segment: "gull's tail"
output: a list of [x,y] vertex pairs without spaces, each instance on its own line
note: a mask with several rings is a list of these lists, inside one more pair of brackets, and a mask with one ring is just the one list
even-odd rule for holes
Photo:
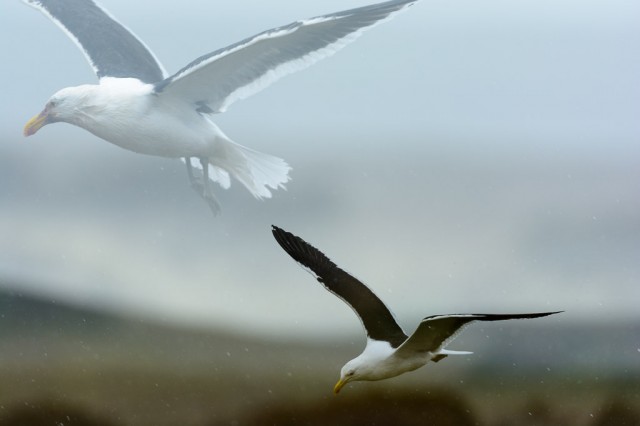
[[[270,189],[284,188],[284,184],[289,180],[288,174],[291,168],[283,159],[253,150],[235,143],[227,138],[217,140],[216,155],[208,158],[212,166],[227,172],[245,186],[253,196],[259,199],[272,197]],[[226,188],[230,185],[228,179],[220,179],[212,176],[212,178]]]
[[473,352],[465,351],[457,351],[444,349],[440,349],[433,357],[431,360],[434,362],[437,362],[445,358],[450,355],[468,355],[473,354]]

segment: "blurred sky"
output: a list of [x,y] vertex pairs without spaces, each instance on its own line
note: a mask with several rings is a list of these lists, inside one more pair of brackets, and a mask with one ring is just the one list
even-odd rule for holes
[[[224,211],[216,219],[191,189],[181,162],[138,155],[111,145],[78,128],[64,124],[48,126],[31,139],[22,138],[23,123],[41,110],[49,96],[62,87],[94,82],[93,73],[73,43],[44,16],[16,0],[2,2],[0,130],[0,277],[7,286],[61,300],[195,324],[267,334],[324,336],[359,333],[359,324],[350,310],[313,280],[280,249],[269,234],[272,222],[301,236],[374,288],[409,331],[423,315],[444,313],[566,310],[565,321],[640,319],[640,141],[640,3],[632,0],[421,1],[394,19],[376,27],[331,58],[280,81],[214,119],[236,142],[286,159],[293,167],[291,182],[271,200],[256,201],[236,182],[229,191],[216,190]],[[364,1],[156,1],[152,9],[125,0],[104,0],[100,3],[148,44],[171,74],[198,56],[264,30],[300,19],[368,4]]]

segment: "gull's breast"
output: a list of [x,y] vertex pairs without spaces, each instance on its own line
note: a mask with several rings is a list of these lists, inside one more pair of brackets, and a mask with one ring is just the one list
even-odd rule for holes
[[206,156],[211,152],[216,138],[217,128],[191,105],[162,100],[145,90],[123,91],[107,91],[92,110],[88,110],[79,125],[97,136],[122,148],[143,154],[166,157],[179,157]]

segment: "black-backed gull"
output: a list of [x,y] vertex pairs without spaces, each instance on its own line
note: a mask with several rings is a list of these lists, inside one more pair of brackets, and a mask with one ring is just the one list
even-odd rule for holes
[[519,314],[457,314],[428,316],[422,320],[412,335],[405,334],[388,308],[367,286],[340,268],[321,252],[300,238],[273,225],[272,232],[277,242],[291,257],[312,273],[325,288],[340,298],[352,308],[360,319],[367,334],[367,343],[363,352],[342,367],[339,380],[334,387],[334,393],[338,393],[344,385],[352,381],[372,381],[390,378],[420,368],[430,361],[437,362],[449,355],[464,355],[472,352],[447,350],[445,348],[465,326],[474,321],[491,321],[517,319],[538,318],[558,313],[563,311]]

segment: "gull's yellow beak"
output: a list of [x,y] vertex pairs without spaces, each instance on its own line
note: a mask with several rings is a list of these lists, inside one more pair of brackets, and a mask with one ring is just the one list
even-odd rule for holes
[[344,380],[341,378],[335,385],[333,390],[334,394],[338,394],[342,388],[343,387],[345,386],[348,381],[349,380]]
[[30,136],[36,133],[40,129],[44,126],[49,123],[49,114],[47,108],[40,113],[29,120],[25,125],[23,133],[25,137]]

